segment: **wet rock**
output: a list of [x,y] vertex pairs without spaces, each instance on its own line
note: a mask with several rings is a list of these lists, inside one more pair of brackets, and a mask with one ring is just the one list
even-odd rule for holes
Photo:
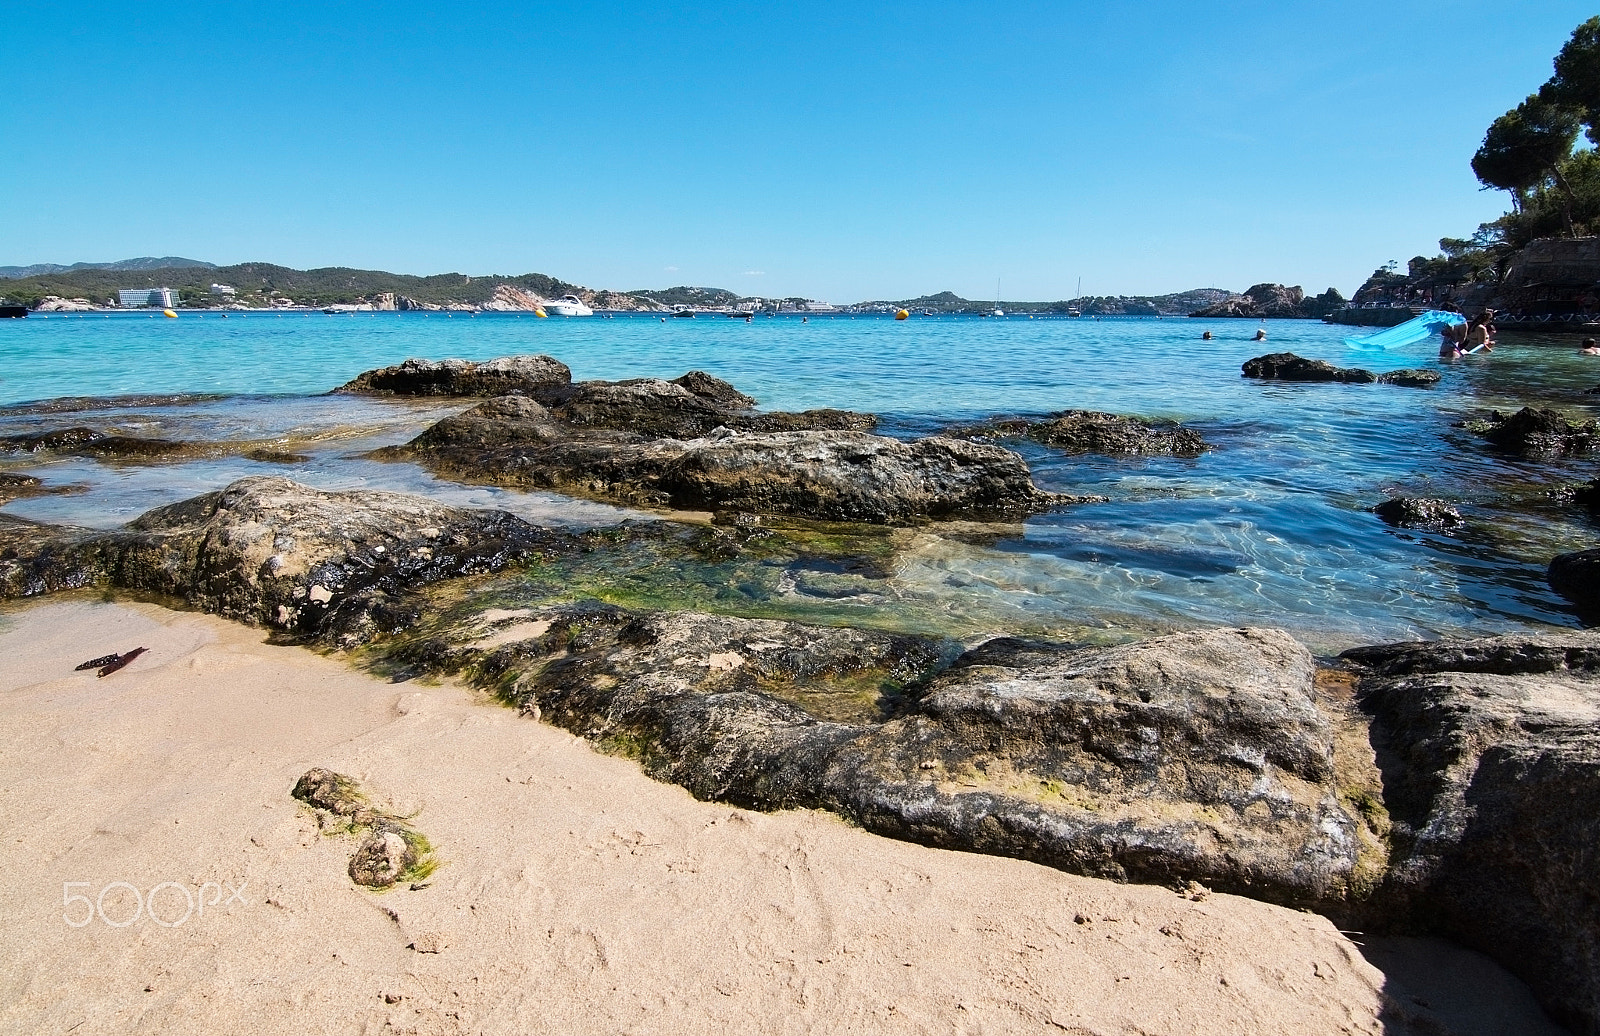
[[45,451],[76,454],[106,460],[150,460],[197,455],[210,452],[227,452],[228,446],[221,444],[194,443],[162,438],[152,438],[107,434],[85,427],[73,427],[43,432],[0,438],[0,450],[34,453]]
[[1405,387],[1427,388],[1437,385],[1441,379],[1441,374],[1437,371],[1422,369],[1401,369],[1378,375],[1377,379],[1379,383],[1389,384]]
[[1585,454],[1600,447],[1600,424],[1594,421],[1573,421],[1557,411],[1544,408],[1526,407],[1509,416],[1494,411],[1486,422],[1467,425],[1473,430],[1480,432],[1495,447],[1531,459],[1539,459]]
[[1384,521],[1393,526],[1407,528],[1450,529],[1464,525],[1464,520],[1455,507],[1445,501],[1429,498],[1393,497],[1370,509]]
[[0,437],[0,449],[12,452],[34,453],[46,450],[55,451],[71,450],[86,445],[104,437],[102,433],[88,427],[71,427],[62,429],[4,437]]
[[1344,658],[1369,667],[1358,688],[1361,707],[1370,715],[1391,823],[1391,869],[1384,893],[1391,919],[1408,916],[1416,925],[1450,935],[1492,957],[1529,983],[1551,1014],[1582,1033],[1600,1032],[1600,633],[1567,633],[1383,646],[1347,652]]
[[442,475],[469,481],[546,488],[628,504],[790,516],[821,520],[892,523],[959,517],[989,520],[1022,517],[1073,500],[1038,491],[1021,457],[997,447],[934,437],[908,443],[866,433],[877,421],[872,415],[825,409],[794,413],[753,411],[749,397],[701,371],[673,380],[654,379],[550,385],[521,397],[499,398],[436,423],[405,446],[377,451],[376,457],[415,459]]
[[1293,381],[1357,383],[1372,383],[1378,381],[1378,377],[1369,371],[1357,368],[1338,368],[1324,361],[1307,359],[1288,352],[1261,355],[1242,364],[1243,376],[1247,378]]
[[311,458],[306,455],[284,451],[261,448],[245,451],[242,456],[250,460],[262,463],[281,464],[297,464],[309,462]]
[[1589,625],[1600,625],[1600,548],[1558,555],[1550,562],[1547,572],[1547,579],[1552,588],[1575,605]]
[[546,355],[520,355],[479,362],[456,359],[433,361],[413,358],[391,367],[365,372],[332,392],[339,393],[377,395],[482,397],[506,395],[518,392],[532,395],[544,390],[571,383],[570,369],[564,364]]
[[753,408],[757,404],[755,399],[739,391],[731,384],[701,371],[695,370],[673,379],[672,383],[681,386],[697,396],[724,407],[735,409]]
[[1027,435],[1040,443],[1074,453],[1091,453],[1113,455],[1166,455],[1195,457],[1211,448],[1199,433],[1170,422],[1153,422],[1137,417],[1097,412],[1072,410],[1055,416],[1049,420],[1028,424]]
[[43,494],[50,492],[44,486],[42,480],[34,476],[12,473],[0,473],[0,504],[14,500]]
[[176,440],[115,435],[105,435],[78,446],[72,452],[107,459],[151,459],[193,455],[205,451],[205,446]]
[[1171,636],[1124,648],[1075,650],[1057,646],[991,641],[924,685],[918,677],[939,666],[945,648],[934,641],[867,631],[693,614],[637,614],[602,606],[534,608],[520,618],[529,638],[481,652],[469,647],[478,630],[412,645],[408,655],[496,688],[528,712],[640,759],[651,775],[681,784],[698,796],[759,808],[819,807],[837,810],[877,832],[935,845],[1022,857],[1076,872],[1140,881],[1201,881],[1210,886],[1286,902],[1309,903],[1342,895],[1357,855],[1351,822],[1335,798],[1330,725],[1311,699],[1312,659],[1294,640],[1276,631],[1226,630]]
[[1020,456],[1000,448],[936,436],[908,443],[859,431],[735,432],[723,427],[699,438],[629,441],[610,431],[553,442],[544,439],[562,430],[535,416],[529,423],[528,442],[490,448],[455,445],[458,433],[469,443],[514,434],[503,410],[496,409],[489,429],[464,416],[449,429],[444,421],[415,440],[405,450],[435,471],[468,480],[547,488],[626,503],[694,510],[743,512],[851,522],[898,523],[957,517],[996,519],[1026,516],[1075,499],[1039,491]]
[[1600,517],[1600,478],[1596,478],[1585,484],[1575,487],[1572,492],[1572,501],[1583,507],[1592,515]]
[[709,375],[690,381],[710,394],[698,394],[685,385],[682,380],[638,379],[616,382],[588,381],[540,394],[538,398],[549,407],[552,417],[573,430],[604,429],[631,433],[647,438],[695,438],[722,428],[744,431],[835,430],[869,430],[877,425],[874,415],[827,409],[793,413],[777,412],[761,413],[749,412],[747,403],[729,405],[716,399],[727,394],[708,386]]
[[0,599],[12,599],[91,586],[103,579],[104,573],[98,551],[91,546],[96,534],[86,530],[41,524],[0,513]]
[[567,534],[540,529],[506,512],[445,507],[417,497],[381,492],[322,492],[278,476],[241,479],[222,490],[147,512],[123,531],[99,535],[14,522],[0,523],[0,588],[9,596],[23,596],[98,582],[180,598],[195,607],[234,619],[346,646],[404,627],[416,616],[415,589],[442,579],[496,571],[514,563],[581,549],[580,542]]
[[368,835],[350,861],[348,868],[349,877],[358,884],[371,888],[391,888],[401,876],[419,864],[419,854],[401,828],[386,824],[379,824]]

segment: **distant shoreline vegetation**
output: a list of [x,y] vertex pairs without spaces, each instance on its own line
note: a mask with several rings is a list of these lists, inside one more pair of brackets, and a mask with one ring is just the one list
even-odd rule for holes
[[[867,301],[836,307],[801,297],[769,298],[740,295],[727,289],[689,286],[621,292],[592,289],[539,273],[475,276],[454,273],[420,276],[338,267],[303,270],[259,262],[222,266],[170,257],[67,266],[0,267],[0,299],[36,309],[49,298],[114,308],[119,290],[171,288],[178,306],[194,309],[242,307],[267,309],[288,304],[307,307],[376,304],[385,296],[393,296],[401,308],[485,308],[530,309],[539,302],[571,293],[597,309],[665,311],[675,307],[867,313],[908,309],[914,313],[987,314],[997,307],[996,300],[968,300],[948,291],[911,299]],[[1096,296],[1045,302],[998,300],[998,307],[1009,313],[1065,315],[1075,310],[1086,316],[1182,316],[1241,297],[1221,288],[1201,288],[1157,296]]]

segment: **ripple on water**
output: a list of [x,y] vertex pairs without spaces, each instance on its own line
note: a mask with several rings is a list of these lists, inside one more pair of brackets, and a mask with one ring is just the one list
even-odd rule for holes
[[[411,464],[378,464],[359,455],[410,436],[463,404],[321,396],[361,371],[413,356],[481,358],[544,351],[569,363],[577,377],[669,376],[700,368],[732,381],[771,408],[846,407],[882,413],[887,435],[931,434],[958,422],[1078,408],[1186,421],[1216,447],[1197,459],[1070,457],[1030,442],[1012,442],[1047,489],[1104,494],[1110,502],[1058,511],[988,537],[916,535],[888,579],[866,580],[849,572],[757,580],[727,598],[739,607],[760,607],[759,595],[784,595],[831,622],[874,611],[916,628],[936,625],[964,636],[1012,632],[1107,639],[1198,624],[1257,624],[1287,627],[1320,649],[1385,639],[1576,624],[1542,579],[1550,555],[1596,544],[1596,524],[1543,496],[1552,486],[1595,476],[1590,458],[1538,464],[1493,454],[1457,423],[1481,410],[1538,403],[1593,417],[1600,366],[1563,339],[1513,339],[1484,361],[1446,365],[1438,388],[1270,384],[1240,378],[1239,364],[1268,348],[1380,371],[1435,364],[1431,347],[1356,355],[1341,343],[1348,330],[1312,322],[1271,321],[1269,347],[1247,341],[1253,322],[1168,320],[919,320],[577,321],[374,314],[337,319],[268,313],[231,319],[0,321],[0,436],[67,426],[195,441],[276,444],[309,460],[285,465],[225,456],[156,466],[41,456],[0,456],[0,466],[84,491],[13,501],[6,514],[102,528],[250,474],[280,473],[323,488],[376,488],[421,493],[464,506],[500,506],[536,521],[582,526],[612,523],[637,512],[553,495],[444,483]],[[1468,525],[1449,534],[1391,529],[1366,510],[1392,492],[1456,500]]]

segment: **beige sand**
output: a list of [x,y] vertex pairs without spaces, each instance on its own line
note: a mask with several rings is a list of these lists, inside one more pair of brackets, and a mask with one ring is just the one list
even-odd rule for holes
[[[0,619],[0,919],[0,1030],[22,1033],[999,1033],[1358,1033],[1412,1031],[1377,1021],[1386,978],[1324,919],[1220,894],[1195,903],[1171,891],[1078,878],[1016,861],[934,850],[879,838],[820,813],[759,814],[700,802],[557,729],[522,718],[459,687],[385,683],[303,650],[265,646],[259,631],[157,608],[56,600]],[[311,814],[288,796],[296,777],[316,765],[356,775],[432,839],[445,862],[426,889],[379,894],[354,888],[344,872],[353,841],[320,834]],[[1387,992],[1417,1019],[1467,1018],[1429,1032],[1547,1032],[1523,989],[1480,957],[1431,945],[1389,949],[1417,974]],[[112,886],[97,917],[65,894],[97,898],[114,881],[151,891],[158,918],[174,923],[200,888],[207,908],[168,928],[144,916],[121,928],[136,906],[126,887]],[[143,644],[150,653],[106,680],[70,670],[79,660]],[[1440,958],[1465,981],[1431,991]]]

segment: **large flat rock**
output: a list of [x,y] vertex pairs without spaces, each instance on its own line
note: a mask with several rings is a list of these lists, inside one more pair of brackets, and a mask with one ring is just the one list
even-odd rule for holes
[[879,832],[930,844],[1026,858],[1078,873],[1149,882],[1192,881],[1281,902],[1312,904],[1344,896],[1359,855],[1352,822],[1336,798],[1330,723],[1313,703],[1311,656],[1287,635],[1271,630],[1220,630],[1175,635],[1117,649],[1079,649],[1001,641],[965,654],[950,670],[924,682],[942,663],[941,644],[909,636],[691,613],[639,614],[597,605],[523,609],[517,615],[410,644],[398,657],[424,668],[466,672],[542,718],[639,757],[650,772],[703,796],[766,809],[806,806],[834,809]]

